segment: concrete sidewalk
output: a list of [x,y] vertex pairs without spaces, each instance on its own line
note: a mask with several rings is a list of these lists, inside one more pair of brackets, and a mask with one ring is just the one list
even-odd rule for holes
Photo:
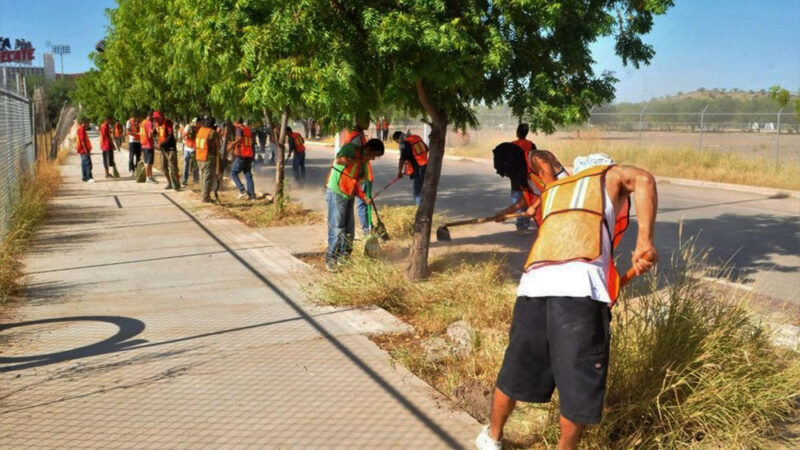
[[[164,191],[164,184],[142,185],[127,179],[81,183],[78,157],[72,155],[61,171],[65,181],[26,261],[28,294],[11,319],[0,325],[0,447],[145,448],[226,447],[289,448],[467,448],[480,426],[465,413],[451,410],[444,398],[391,359],[358,331],[369,318],[360,312],[315,306],[305,299],[304,291],[315,278],[312,269],[265,238],[233,220],[211,216],[193,193]],[[95,175],[102,174],[99,152],[94,154]]]

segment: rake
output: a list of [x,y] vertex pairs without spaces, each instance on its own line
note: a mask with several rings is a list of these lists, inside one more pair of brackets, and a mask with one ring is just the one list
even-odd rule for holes
[[[487,216],[483,217],[447,223],[437,228],[436,235],[438,241],[451,241],[452,239],[450,234],[449,227],[460,226],[464,225],[485,223],[495,221],[497,216]],[[526,214],[523,212],[510,214],[502,216],[504,220],[520,217]]]

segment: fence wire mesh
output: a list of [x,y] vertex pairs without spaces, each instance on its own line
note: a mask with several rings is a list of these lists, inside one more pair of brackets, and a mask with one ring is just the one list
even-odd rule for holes
[[[527,137],[534,141],[538,147],[557,151],[566,148],[585,148],[592,151],[612,151],[616,149],[635,149],[645,151],[652,149],[714,151],[758,158],[771,162],[800,161],[800,122],[796,114],[790,110],[763,112],[707,112],[699,111],[673,113],[643,112],[639,113],[617,112],[606,112],[601,110],[592,112],[590,120],[583,124],[560,128],[554,134],[532,133]],[[476,129],[469,129],[465,132],[449,129],[446,146],[463,154],[474,156],[491,157],[491,149],[499,143],[516,139],[515,132],[519,120],[509,112],[481,111],[477,116],[480,126]],[[411,131],[424,137],[428,131],[420,120],[395,120],[391,125],[391,130]],[[375,130],[371,127],[369,133],[374,134]]]
[[0,89],[0,236],[5,235],[11,216],[14,207],[19,198],[22,181],[33,174],[35,154],[31,116],[31,102],[23,96],[6,89]]

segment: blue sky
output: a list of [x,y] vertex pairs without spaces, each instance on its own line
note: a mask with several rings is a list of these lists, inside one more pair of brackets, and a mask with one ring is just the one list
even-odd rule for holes
[[[703,87],[708,88],[762,89],[779,84],[793,91],[800,89],[800,0],[675,0],[676,6],[665,15],[656,18],[653,31],[644,39],[655,46],[656,55],[651,64],[639,70],[623,66],[613,50],[613,42],[605,40],[592,45],[598,70],[613,70],[620,81],[617,86],[617,101],[639,101]],[[47,41],[71,45],[72,54],[64,57],[64,69],[66,73],[82,72],[92,66],[87,56],[104,34],[107,21],[103,10],[115,6],[114,0],[0,0],[0,37],[20,38],[30,40],[36,49],[38,65]],[[61,70],[58,57],[55,70]]]

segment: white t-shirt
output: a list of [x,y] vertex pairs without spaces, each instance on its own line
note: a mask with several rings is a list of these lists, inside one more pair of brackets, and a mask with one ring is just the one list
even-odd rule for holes
[[[187,136],[190,134],[192,126],[191,124],[187,124],[183,129],[184,143],[185,145],[185,136]],[[195,148],[194,148],[184,145],[184,149],[183,149],[185,153],[191,153],[195,151]]]
[[[131,143],[137,143],[141,141],[132,135],[128,135],[128,142]],[[127,120],[126,125],[126,131],[130,131],[137,132],[138,134],[138,130],[132,130],[131,127],[131,122]]]
[[[602,235],[602,247],[600,257],[590,262],[580,261],[574,261],[561,264],[554,264],[535,266],[522,275],[517,292],[517,296],[538,297],[552,296],[573,297],[590,297],[595,300],[607,303],[612,302],[606,286],[610,269],[611,247],[610,233],[604,223],[604,231]],[[616,218],[613,204],[604,188],[605,204],[605,223],[614,225]]]

